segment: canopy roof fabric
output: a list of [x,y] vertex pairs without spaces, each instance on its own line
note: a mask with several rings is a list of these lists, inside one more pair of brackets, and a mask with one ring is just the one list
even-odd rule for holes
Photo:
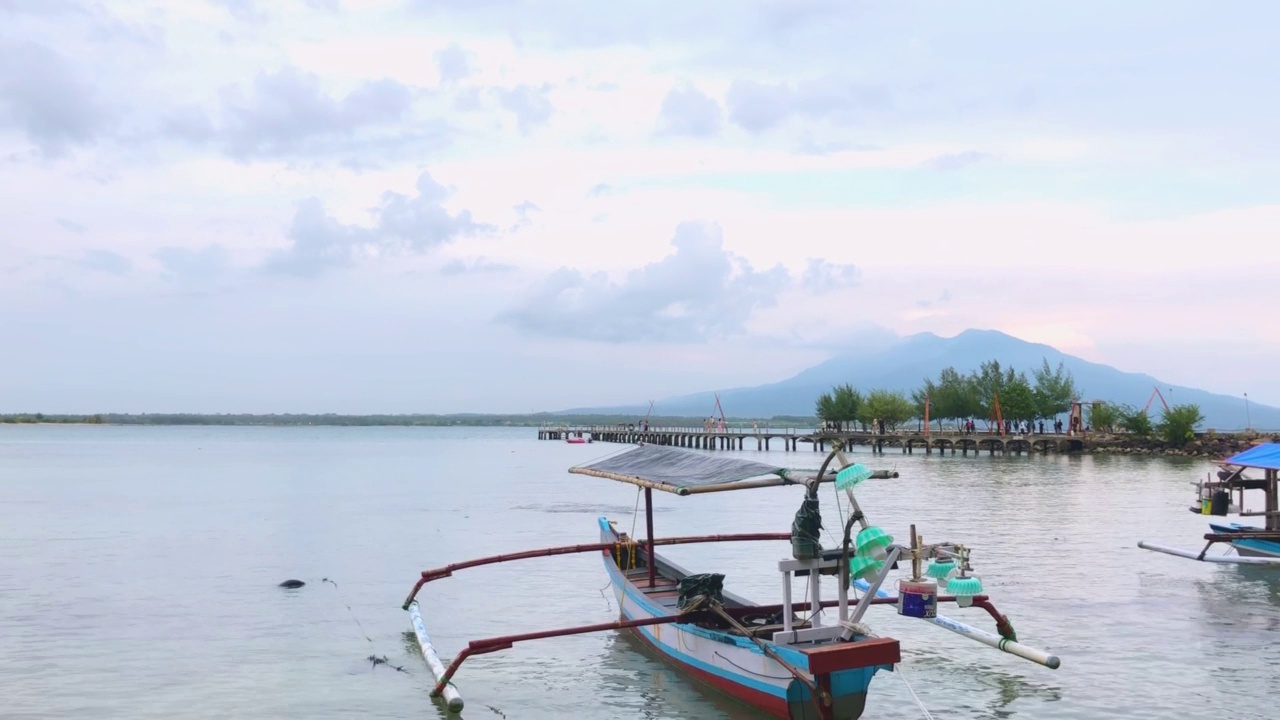
[[[768,485],[790,484],[789,470],[774,465],[722,457],[664,446],[642,445],[631,450],[585,465],[571,468],[569,472],[609,478],[684,495],[692,492],[705,491],[713,486],[719,489],[737,489],[730,486],[741,481],[773,475]],[[740,487],[755,487],[754,483]]]
[[1250,468],[1280,470],[1280,444],[1274,443],[1262,443],[1227,459],[1226,463]]

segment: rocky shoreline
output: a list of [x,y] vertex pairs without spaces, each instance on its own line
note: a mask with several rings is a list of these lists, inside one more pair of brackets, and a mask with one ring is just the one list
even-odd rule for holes
[[1195,439],[1180,447],[1175,447],[1157,439],[1149,438],[1137,438],[1121,435],[1104,435],[1091,438],[1086,445],[1085,453],[1149,456],[1178,456],[1207,458],[1213,460],[1225,458],[1242,451],[1260,442],[1280,442],[1280,434],[1266,434],[1253,432],[1226,435],[1213,433],[1198,434]]

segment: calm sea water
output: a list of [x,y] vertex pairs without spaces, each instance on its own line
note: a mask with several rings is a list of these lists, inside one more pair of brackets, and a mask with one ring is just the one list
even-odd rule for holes
[[[427,695],[430,679],[399,606],[421,569],[506,550],[596,541],[595,517],[604,513],[628,527],[638,498],[633,487],[565,473],[568,467],[623,448],[536,441],[533,429],[0,427],[0,716],[7,718],[418,718],[443,716]],[[1103,457],[965,458],[865,454],[860,459],[875,467],[897,465],[901,479],[866,482],[859,500],[875,522],[901,537],[914,521],[927,541],[956,540],[976,545],[974,562],[996,605],[1012,618],[1023,641],[1061,655],[1063,668],[1048,670],[878,607],[868,616],[876,630],[904,641],[903,672],[876,676],[868,706],[868,718],[922,718],[905,679],[937,718],[1275,718],[1274,684],[1280,664],[1280,572],[1199,564],[1138,550],[1141,538],[1192,546],[1206,529],[1203,519],[1187,512],[1203,462]],[[688,682],[622,635],[612,633],[531,643],[470,660],[456,678],[472,719],[760,718],[754,711]],[[597,556],[546,559],[470,571],[427,586],[422,597],[429,630],[446,656],[477,637],[614,619]],[[657,494],[656,532],[666,534],[788,530],[801,493],[788,488],[686,498]],[[773,562],[790,552],[785,543],[677,548],[668,554],[695,570],[724,572],[730,589],[759,601],[779,601]],[[774,452],[769,458],[812,469],[818,454]],[[945,610],[982,628],[991,625],[981,610]],[[385,655],[407,673],[370,666],[369,654]],[[822,496],[830,527],[835,528],[833,492]],[[275,587],[287,577],[309,583],[297,592]]]

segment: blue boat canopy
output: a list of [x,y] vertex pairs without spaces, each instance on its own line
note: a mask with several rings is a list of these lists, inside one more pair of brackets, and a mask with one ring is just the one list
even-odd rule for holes
[[792,479],[800,472],[773,465],[747,460],[722,457],[664,446],[642,445],[635,448],[586,465],[570,468],[569,472],[607,478],[682,495],[723,490],[791,484],[805,481]]
[[1275,470],[1280,470],[1280,443],[1264,443],[1253,447],[1223,461],[1228,464],[1251,468]]

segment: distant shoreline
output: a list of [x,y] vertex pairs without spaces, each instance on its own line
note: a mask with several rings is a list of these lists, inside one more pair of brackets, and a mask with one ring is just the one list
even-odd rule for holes
[[[646,418],[632,415],[526,414],[423,414],[403,415],[275,414],[121,413],[77,414],[9,413],[0,415],[0,425],[141,425],[164,426],[260,426],[283,427],[335,426],[344,427],[529,427],[558,424],[579,425],[612,425],[620,423],[637,423]],[[728,423],[746,427],[755,422],[777,428],[795,428],[809,430],[821,424],[815,417],[777,416],[769,418],[727,418]],[[705,418],[655,415],[647,418],[651,425],[699,427]]]

